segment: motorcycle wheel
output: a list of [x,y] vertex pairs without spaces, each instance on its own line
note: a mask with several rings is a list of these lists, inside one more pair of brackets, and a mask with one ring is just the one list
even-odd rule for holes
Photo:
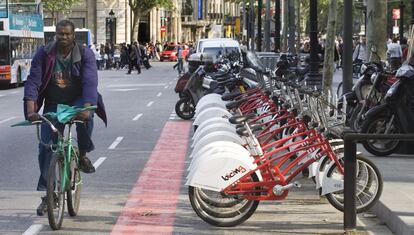
[[180,98],[177,102],[175,106],[175,111],[177,115],[181,118],[185,120],[187,120],[192,119],[195,114],[195,106],[191,100],[191,99],[184,97],[185,98]]
[[[367,151],[375,156],[387,156],[395,152],[399,147],[402,141],[396,140],[366,140],[361,142]],[[386,126],[389,121],[390,117],[382,116],[380,115],[364,120],[361,127],[361,133],[374,134],[384,134]],[[391,127],[388,134],[396,134],[401,133],[401,129],[398,123],[394,122]]]
[[362,106],[363,105],[359,104],[358,105],[354,107],[351,114],[349,123],[351,128],[355,131],[359,131],[361,129],[362,121],[361,117],[358,118],[358,115],[361,110]]

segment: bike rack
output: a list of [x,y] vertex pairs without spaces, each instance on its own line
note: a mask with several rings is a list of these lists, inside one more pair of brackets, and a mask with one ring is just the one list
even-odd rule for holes
[[357,141],[374,139],[377,140],[386,140],[390,139],[397,140],[409,140],[414,141],[414,134],[360,134],[347,130],[344,134],[344,154],[345,164],[344,168],[345,172],[344,179],[344,229],[346,232],[356,230],[356,206],[355,202],[356,188],[356,145]]

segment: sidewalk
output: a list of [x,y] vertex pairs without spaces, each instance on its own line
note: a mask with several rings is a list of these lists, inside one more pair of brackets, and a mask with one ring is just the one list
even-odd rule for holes
[[[412,167],[414,164],[414,155],[394,155],[387,157],[374,157],[367,153],[366,156],[370,156],[370,159],[377,165],[380,170],[384,183],[383,193],[378,204],[372,209],[373,213],[377,215],[395,234],[403,234],[405,235],[414,234],[414,171]],[[362,146],[360,150],[364,151]]]
[[[380,170],[384,183],[383,193],[378,204],[371,211],[392,230],[396,234],[403,234],[405,235],[414,234],[414,171],[412,167],[414,164],[414,156],[397,154],[387,157],[375,157],[370,154],[360,145],[357,150],[362,152],[374,162]],[[342,70],[340,70],[335,73],[333,81],[335,87],[342,79]]]
[[[207,234],[211,235],[222,234],[226,235],[231,234],[243,235],[264,234],[290,235],[295,234],[330,234],[328,235],[344,234],[343,223],[343,213],[333,208],[324,197],[320,197],[312,180],[306,178],[298,180],[302,183],[302,188],[292,189],[286,199],[282,201],[262,201],[253,215],[245,222],[235,227],[226,228],[214,227],[199,219],[189,204],[186,186],[182,186],[181,193],[178,204],[173,234]],[[357,220],[357,230],[354,234],[368,234],[389,235],[394,234],[372,214],[359,214]]]

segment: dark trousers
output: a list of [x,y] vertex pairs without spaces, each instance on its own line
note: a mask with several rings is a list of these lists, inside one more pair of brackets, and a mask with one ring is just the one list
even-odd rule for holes
[[[92,151],[94,149],[94,145],[91,139],[93,128],[93,114],[88,122],[82,124],[80,123],[76,124],[77,139],[79,151],[84,153]],[[37,187],[37,191],[46,191],[47,187],[48,171],[50,163],[52,157],[52,153],[51,149],[39,144],[39,153],[38,158],[40,171],[40,175]],[[57,142],[57,135],[51,131],[50,125],[46,124],[41,124],[41,139],[43,143],[49,143],[49,144]],[[49,104],[44,106],[44,110],[43,113],[52,112],[56,112],[57,106]],[[55,121],[53,123],[58,130],[63,133],[64,129],[64,125]],[[74,105],[79,107],[83,107],[83,105],[76,105],[77,101]]]
[[136,70],[137,68],[138,73],[141,73],[141,69],[139,64],[138,64],[136,60],[130,60],[129,63],[129,68],[128,73],[132,73],[131,72],[135,66]]
[[393,57],[389,59],[390,64],[392,71],[398,70],[401,65],[401,58],[399,57]]

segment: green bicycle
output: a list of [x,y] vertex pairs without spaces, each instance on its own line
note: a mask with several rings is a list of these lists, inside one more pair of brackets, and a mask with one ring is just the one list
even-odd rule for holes
[[[85,122],[73,119],[80,112],[86,109],[96,109],[96,105],[85,108],[77,108],[64,105],[58,105],[57,113],[47,113],[40,117],[42,120],[33,122],[25,121],[11,126],[19,126],[36,125],[38,139],[40,144],[44,145],[52,150],[52,156],[48,171],[47,192],[48,219],[50,227],[54,230],[59,230],[62,226],[65,207],[65,196],[66,199],[69,216],[76,216],[78,212],[80,203],[82,180],[80,171],[78,167],[79,159],[79,151],[73,142],[72,131],[73,124]],[[42,143],[40,135],[40,124],[46,124],[50,125],[52,132],[56,133],[58,137],[56,143],[52,144]],[[53,125],[52,120],[56,120],[68,127],[66,137]]]

